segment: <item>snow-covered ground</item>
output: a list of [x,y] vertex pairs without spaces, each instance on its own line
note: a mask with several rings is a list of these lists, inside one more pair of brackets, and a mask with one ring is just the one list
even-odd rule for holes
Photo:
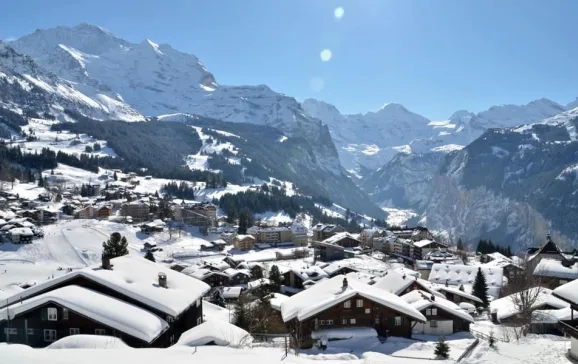
[[382,207],[383,210],[387,212],[388,216],[387,215],[386,221],[389,226],[404,226],[408,220],[419,215],[412,210],[408,210],[386,207]]
[[[297,355],[292,351],[285,357],[284,349],[278,348],[257,347],[241,349],[216,346],[201,346],[194,348],[190,347],[176,346],[166,349],[141,349],[119,348],[115,350],[105,349],[64,349],[54,350],[32,349],[23,345],[0,345],[0,357],[7,362],[13,364],[70,364],[74,363],[93,364],[125,362],[137,362],[141,364],[157,364],[161,362],[169,362],[174,364],[195,362],[251,364],[269,364],[273,363],[298,364],[311,364],[328,360],[333,364],[396,364],[455,363],[456,355],[463,350],[461,344],[457,345],[450,338],[450,359],[431,361],[434,344],[408,340],[404,341],[392,340],[382,344],[377,340],[371,343],[366,340],[351,340],[331,342],[327,351],[310,350],[302,351]],[[543,335],[545,336],[530,336],[513,343],[498,343],[495,348],[490,348],[487,343],[482,342],[465,358],[459,363],[468,364],[568,364],[573,363],[564,356],[570,344],[566,339]],[[407,354],[410,354],[416,358],[409,358]]]
[[19,285],[43,281],[50,277],[64,274],[66,268],[76,269],[100,262],[103,242],[107,240],[111,233],[117,232],[126,237],[129,244],[129,253],[144,255],[144,243],[148,242],[156,245],[163,250],[155,253],[155,258],[162,263],[170,264],[180,252],[199,253],[201,244],[217,236],[209,236],[201,238],[197,228],[190,228],[179,234],[175,232],[171,238],[167,232],[160,233],[150,236],[140,232],[139,228],[130,225],[106,221],[88,220],[61,221],[56,224],[43,227],[44,237],[40,239],[34,240],[32,244],[18,245],[7,243],[0,245],[0,290],[11,285]]
[[[106,141],[93,138],[85,134],[75,134],[67,131],[59,132],[49,130],[51,125],[59,122],[42,119],[31,118],[28,125],[21,128],[28,134],[33,133],[38,140],[29,142],[22,140],[18,142],[23,150],[30,153],[39,152],[44,148],[48,148],[57,152],[60,151],[70,154],[79,155],[83,153],[99,156],[117,156],[113,149],[108,147]],[[99,151],[94,151],[90,153],[86,153],[86,146],[93,147],[96,142],[102,147]]]

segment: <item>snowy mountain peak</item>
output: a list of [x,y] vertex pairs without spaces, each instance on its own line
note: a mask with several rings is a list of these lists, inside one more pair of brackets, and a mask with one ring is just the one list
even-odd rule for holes
[[577,108],[578,108],[578,97],[573,101],[571,102],[566,105],[567,110],[571,110]]

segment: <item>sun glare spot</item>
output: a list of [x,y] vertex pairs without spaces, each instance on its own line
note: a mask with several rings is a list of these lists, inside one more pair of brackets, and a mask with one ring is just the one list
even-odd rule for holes
[[332,54],[331,50],[327,49],[323,49],[320,53],[320,57],[323,62],[327,62],[331,60],[332,56]]
[[337,20],[340,20],[344,15],[344,11],[343,7],[337,7],[334,11],[334,15]]

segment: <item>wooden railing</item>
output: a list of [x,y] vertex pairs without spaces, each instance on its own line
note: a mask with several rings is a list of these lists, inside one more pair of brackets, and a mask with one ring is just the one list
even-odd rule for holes
[[575,338],[578,338],[578,328],[572,326],[564,322],[560,321],[559,322],[560,328],[569,335]]

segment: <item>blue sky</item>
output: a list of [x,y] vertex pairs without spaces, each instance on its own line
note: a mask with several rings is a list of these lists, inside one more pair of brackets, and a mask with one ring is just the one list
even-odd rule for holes
[[[400,102],[413,111],[433,119],[444,119],[460,108],[476,112],[495,104],[513,103],[519,104],[543,97],[566,104],[578,97],[578,49],[575,38],[578,1],[572,0],[492,0],[474,1],[452,0],[341,0],[137,0],[19,0],[3,2],[0,39],[22,36],[37,29],[86,22],[103,26],[120,37],[137,43],[148,37],[158,43],[168,43],[177,49],[197,55],[221,84],[267,84],[275,90],[302,100],[311,96],[329,102],[347,114],[378,110],[386,102]],[[320,52],[324,49],[332,50],[332,58],[327,62],[321,61]],[[333,13],[337,7],[343,7],[343,17],[338,20]]]

